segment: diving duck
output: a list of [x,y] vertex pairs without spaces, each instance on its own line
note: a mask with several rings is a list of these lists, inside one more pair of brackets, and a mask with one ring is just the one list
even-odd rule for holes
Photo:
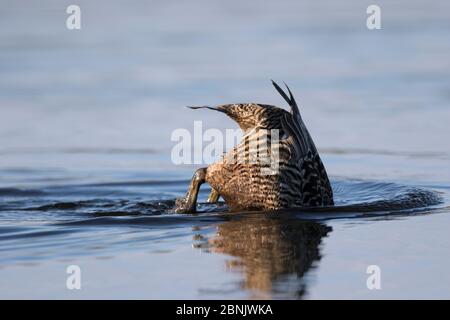
[[235,121],[243,132],[242,141],[216,162],[204,168],[197,169],[190,183],[186,196],[177,200],[174,209],[175,213],[196,213],[197,199],[200,185],[206,182],[211,186],[212,190],[207,202],[217,202],[221,196],[231,211],[275,210],[300,207],[333,206],[333,192],[324,166],[314,143],[301,117],[297,103],[289,87],[285,84],[287,92],[283,91],[278,84],[272,81],[273,86],[290,106],[290,112],[275,106],[256,103],[227,104],[214,107],[207,106],[195,107],[189,107],[195,109],[205,108],[221,112],[225,114]]

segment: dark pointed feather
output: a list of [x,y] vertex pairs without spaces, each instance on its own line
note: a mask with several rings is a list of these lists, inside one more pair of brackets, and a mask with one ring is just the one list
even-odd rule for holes
[[291,101],[284,91],[283,91],[275,81],[271,80],[273,85],[278,92],[286,101],[289,105],[291,105]]
[[301,117],[300,114],[298,107],[298,106],[294,97],[290,89],[287,84],[283,81],[283,82],[287,89],[289,93],[290,97],[290,105],[292,114],[295,116]]
[[209,109],[217,111],[223,111],[216,108],[208,106],[186,106],[187,108],[194,109]]

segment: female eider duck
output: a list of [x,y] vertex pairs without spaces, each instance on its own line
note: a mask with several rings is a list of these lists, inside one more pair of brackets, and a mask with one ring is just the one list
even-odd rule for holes
[[[243,140],[225,155],[222,159],[206,167],[196,170],[185,197],[176,200],[175,213],[194,213],[196,209],[198,192],[201,184],[206,182],[213,188],[207,202],[217,202],[221,196],[231,211],[250,210],[274,210],[299,207],[328,206],[333,205],[333,192],[326,171],[312,139],[300,115],[298,107],[290,89],[286,86],[289,96],[272,80],[274,87],[290,106],[290,112],[274,106],[254,103],[221,105],[216,107],[189,107],[194,109],[206,108],[222,112],[237,122],[243,133]],[[276,134],[278,139],[273,138]]]

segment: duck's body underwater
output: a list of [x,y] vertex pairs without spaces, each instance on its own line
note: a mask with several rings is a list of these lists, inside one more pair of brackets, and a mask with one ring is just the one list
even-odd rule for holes
[[292,112],[273,106],[253,103],[243,104],[231,104],[214,107],[190,107],[194,109],[207,108],[222,112],[226,114],[238,123],[244,134],[242,141],[224,156],[221,160],[195,172],[185,198],[177,199],[175,209],[176,213],[192,213],[196,211],[197,197],[201,183],[206,182],[213,188],[207,202],[216,202],[220,196],[224,199],[231,211],[244,210],[273,210],[298,207],[325,206],[333,205],[333,194],[327,174],[313,141],[300,115],[297,104],[290,90],[286,85],[289,97],[275,82],[271,82],[277,90],[290,106]]

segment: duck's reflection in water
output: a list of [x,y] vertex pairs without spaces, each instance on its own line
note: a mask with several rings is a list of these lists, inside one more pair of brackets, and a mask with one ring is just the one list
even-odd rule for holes
[[212,252],[227,254],[235,257],[227,261],[227,266],[232,270],[237,270],[243,273],[242,287],[250,292],[252,298],[302,298],[306,291],[307,282],[304,277],[306,273],[320,258],[320,246],[322,238],[332,229],[321,223],[309,221],[305,221],[260,215],[234,217],[232,220],[223,223],[218,226],[216,235],[208,241],[208,246]]

